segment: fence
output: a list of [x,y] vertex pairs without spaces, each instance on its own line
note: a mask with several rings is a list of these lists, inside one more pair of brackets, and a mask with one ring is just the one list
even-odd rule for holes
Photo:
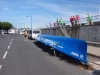
[[[95,15],[97,16],[92,16],[92,24],[95,24],[95,22],[99,22],[100,20],[100,15]],[[89,25],[87,20],[87,16],[86,18],[81,18],[79,21],[80,25]],[[70,25],[71,27],[71,25],[70,21],[66,21],[66,25]]]
[[[98,24],[100,24],[100,15],[95,15],[97,16],[92,16],[92,23],[93,25]],[[79,20],[80,26],[85,25],[89,25],[87,20],[87,16],[86,18],[82,18]],[[66,25],[64,26],[71,26],[71,25],[70,21],[66,21]],[[41,28],[47,28],[51,27],[49,24],[48,26],[46,25]],[[54,28],[54,24],[52,24],[52,28],[53,26]]]

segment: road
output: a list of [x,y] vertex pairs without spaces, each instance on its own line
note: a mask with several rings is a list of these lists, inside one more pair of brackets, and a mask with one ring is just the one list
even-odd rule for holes
[[[97,75],[93,73],[93,71],[84,70],[84,69],[82,70],[79,68],[80,64],[75,62],[76,61],[62,60],[60,58],[52,56],[51,54],[45,51],[44,50],[44,49],[48,49],[49,48],[44,48],[44,45],[42,49],[39,45],[34,44],[32,40],[24,41],[23,40],[23,36],[18,34],[14,34],[16,35],[7,35],[1,36],[0,34],[0,75]],[[91,57],[88,58],[91,58],[90,60],[92,61],[92,59]]]

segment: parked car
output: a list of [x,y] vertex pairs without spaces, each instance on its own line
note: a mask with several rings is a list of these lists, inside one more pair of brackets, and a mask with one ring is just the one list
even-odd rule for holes
[[32,39],[32,35],[31,37],[32,33],[32,30],[29,30],[28,33],[28,39]]
[[41,34],[41,30],[32,30],[34,31],[30,30],[28,33],[28,39],[36,39],[39,34]]
[[5,34],[5,31],[3,30],[0,31],[1,34]]
[[42,34],[41,33],[41,31],[39,30],[34,30],[32,36],[33,39],[36,39],[38,35]]
[[14,34],[15,32],[15,30],[11,29],[7,32],[10,34]]
[[25,33],[22,31],[18,32],[22,35]]

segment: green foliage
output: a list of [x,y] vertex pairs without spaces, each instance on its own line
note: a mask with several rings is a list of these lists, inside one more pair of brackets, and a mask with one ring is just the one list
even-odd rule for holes
[[0,22],[0,30],[3,29],[3,30],[7,30],[7,31],[13,27],[13,25],[11,23],[7,22]]
[[2,22],[0,22],[0,31],[2,28]]

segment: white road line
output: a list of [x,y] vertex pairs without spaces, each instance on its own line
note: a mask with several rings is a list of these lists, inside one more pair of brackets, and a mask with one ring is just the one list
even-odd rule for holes
[[1,64],[0,67],[0,71],[2,67],[2,66]]
[[5,59],[7,55],[8,51],[6,51],[3,57],[3,59]]
[[9,45],[7,49],[11,48],[10,47],[10,45]]
[[12,39],[10,43],[11,44],[12,44],[13,38]]

